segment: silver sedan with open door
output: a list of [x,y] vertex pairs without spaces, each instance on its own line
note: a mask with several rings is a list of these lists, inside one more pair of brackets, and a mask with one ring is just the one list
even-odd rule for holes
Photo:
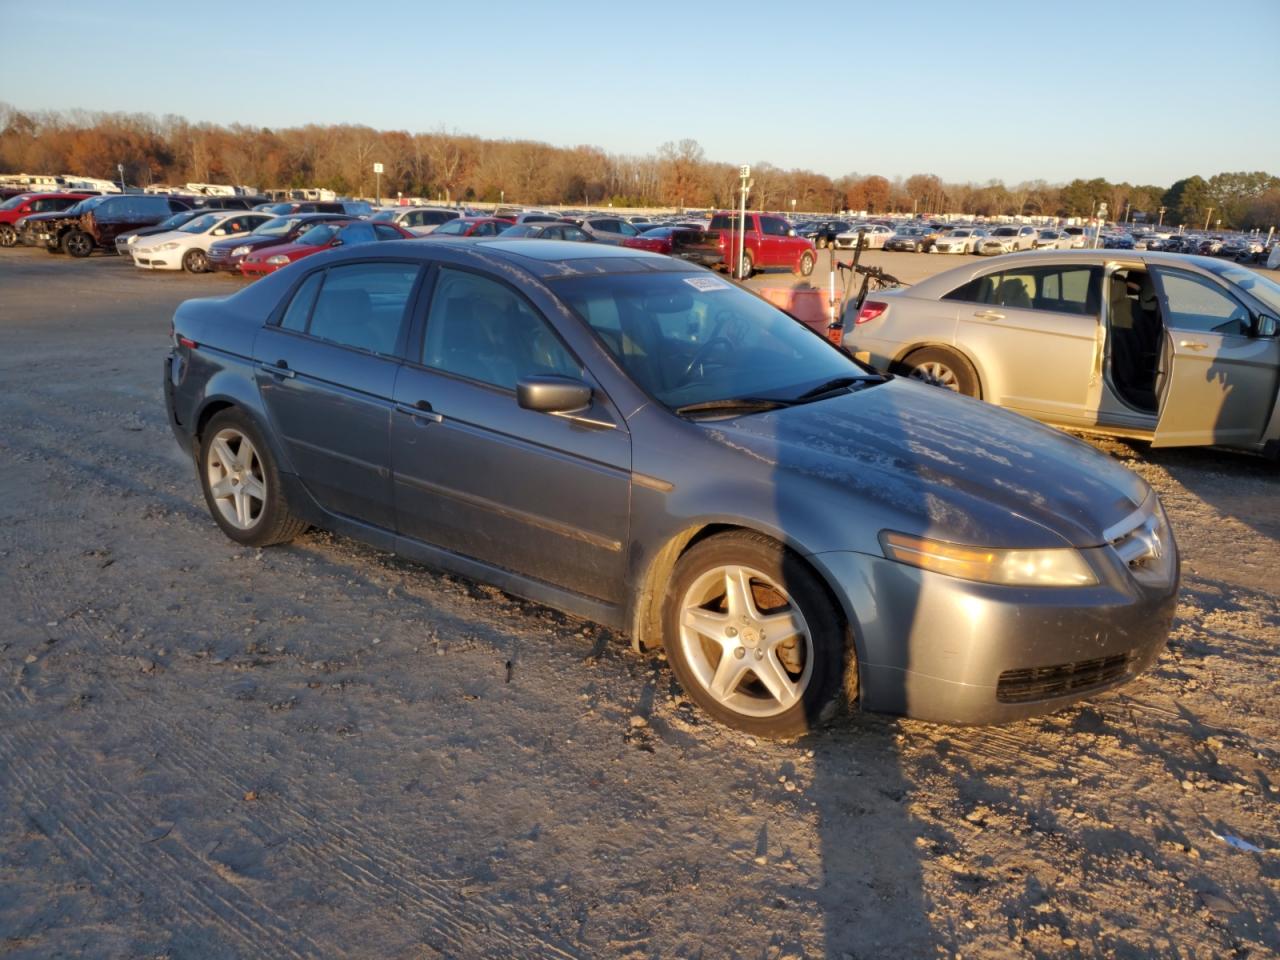
[[1047,423],[1080,430],[1151,440],[1153,446],[1220,445],[1280,456],[1280,414],[1276,403],[1280,380],[1280,285],[1248,268],[1216,259],[1127,250],[1089,250],[1016,254],[944,272],[906,289],[878,292],[845,322],[844,344],[861,360],[1006,407]]

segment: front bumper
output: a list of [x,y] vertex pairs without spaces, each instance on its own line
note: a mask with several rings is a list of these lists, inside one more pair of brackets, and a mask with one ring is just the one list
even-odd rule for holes
[[1097,548],[1106,568],[1099,585],[1081,588],[1011,588],[965,581],[859,553],[828,553],[814,556],[833,584],[842,585],[843,601],[858,640],[860,698],[863,709],[946,723],[979,724],[1006,722],[1047,712],[1133,679],[1157,660],[1166,643],[1176,608],[1178,577],[1175,561],[1171,583],[1154,589],[1138,583],[1109,548]]
[[135,265],[143,269],[162,270],[176,270],[181,269],[181,257],[179,253],[167,251],[150,252],[134,250],[132,252]]
[[223,256],[216,256],[211,252],[207,257],[207,268],[212,272],[221,272],[240,273],[241,264],[247,255],[233,256],[229,255]]

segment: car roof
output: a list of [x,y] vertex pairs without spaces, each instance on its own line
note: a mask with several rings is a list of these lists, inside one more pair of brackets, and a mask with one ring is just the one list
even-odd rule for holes
[[678,272],[705,272],[705,268],[681,260],[634,248],[530,238],[509,239],[499,238],[451,238],[450,242],[432,242],[430,238],[380,242],[373,251],[368,244],[339,248],[328,256],[337,259],[366,258],[371,254],[458,263],[481,261],[494,268],[515,267],[539,279],[607,274]]

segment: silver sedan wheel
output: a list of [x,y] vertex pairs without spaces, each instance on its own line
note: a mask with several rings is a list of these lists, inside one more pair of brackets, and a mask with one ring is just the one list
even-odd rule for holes
[[799,703],[812,677],[814,654],[811,633],[801,611],[782,587],[757,570],[739,565],[715,566],[697,578],[681,600],[679,641],[685,659],[699,683],[718,703],[739,715],[762,718],[781,714]]
[[931,361],[912,368],[909,374],[910,378],[918,380],[954,391],[959,393],[960,387],[955,372],[945,364],[935,361]]
[[262,463],[254,446],[244,434],[233,428],[224,428],[212,438],[206,458],[207,479],[213,500],[222,516],[228,523],[238,529],[249,530],[258,524],[265,508],[267,492]]

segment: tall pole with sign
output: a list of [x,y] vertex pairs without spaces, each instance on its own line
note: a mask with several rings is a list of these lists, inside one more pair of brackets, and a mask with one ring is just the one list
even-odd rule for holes
[[380,204],[380,178],[383,172],[384,167],[381,162],[375,162],[373,165],[373,172],[375,173],[376,183],[376,201],[379,206]]
[[121,191],[123,194],[125,191],[124,168],[122,163],[118,163],[117,167],[120,179]]
[[748,193],[751,185],[749,165],[743,164],[740,168],[740,214],[738,220],[739,231],[737,249],[736,274],[739,279],[745,279],[744,261],[746,223],[745,218]]

